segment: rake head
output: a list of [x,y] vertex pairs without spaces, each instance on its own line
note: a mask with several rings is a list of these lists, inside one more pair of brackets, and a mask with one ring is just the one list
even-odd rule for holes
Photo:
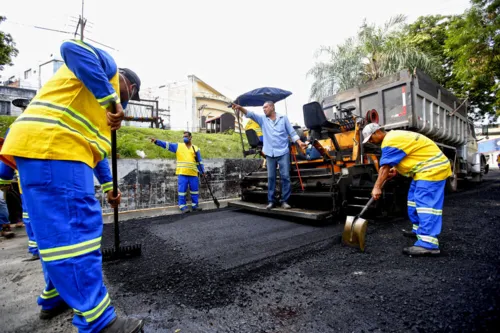
[[105,262],[122,259],[128,259],[133,257],[140,256],[142,252],[142,248],[141,244],[135,244],[133,245],[125,246],[121,246],[117,249],[113,247],[114,248],[108,248],[102,250],[103,261]]

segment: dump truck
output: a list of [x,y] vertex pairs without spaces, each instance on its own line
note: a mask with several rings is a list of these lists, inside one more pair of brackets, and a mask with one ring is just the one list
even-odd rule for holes
[[[284,215],[319,220],[342,214],[359,211],[370,198],[373,186],[377,178],[381,151],[380,147],[369,143],[362,145],[362,127],[373,122],[379,123],[386,131],[398,129],[418,132],[432,139],[449,159],[454,175],[447,180],[447,191],[455,191],[460,180],[480,182],[485,172],[486,158],[479,153],[472,120],[468,118],[469,105],[466,100],[460,100],[421,71],[404,71],[375,80],[326,98],[320,103],[314,102],[303,105],[303,113],[306,129],[297,131],[302,140],[312,143],[305,153],[291,142],[291,170],[292,192],[289,202],[294,208],[290,210],[272,209],[271,214]],[[243,176],[241,183],[241,200],[230,205],[265,213],[264,207],[267,202],[267,171],[257,170]],[[407,192],[411,179],[402,176],[398,176],[385,183],[382,197],[372,208],[373,214],[390,215],[406,214]],[[280,185],[278,180],[275,192],[275,201],[280,200]]]

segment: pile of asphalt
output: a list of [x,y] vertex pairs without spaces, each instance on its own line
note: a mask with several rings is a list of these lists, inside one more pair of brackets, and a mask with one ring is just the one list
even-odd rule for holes
[[[146,331],[170,332],[176,329],[186,332],[339,332],[351,331],[418,332],[496,331],[500,324],[499,308],[500,294],[500,231],[498,224],[500,217],[500,173],[495,173],[482,185],[449,196],[445,201],[443,230],[439,239],[442,252],[440,257],[411,258],[401,254],[401,248],[412,244],[410,240],[401,236],[401,229],[410,227],[404,219],[371,221],[368,229],[366,253],[340,245],[343,220],[323,226],[227,210],[124,222],[121,228],[124,244],[142,243],[143,255],[139,258],[104,264],[104,269],[114,304],[128,315],[146,318]],[[112,225],[105,225],[104,246],[112,244]]]

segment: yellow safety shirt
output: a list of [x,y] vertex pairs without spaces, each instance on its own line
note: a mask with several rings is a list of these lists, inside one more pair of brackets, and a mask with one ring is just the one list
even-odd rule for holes
[[452,175],[451,166],[449,160],[432,140],[421,134],[415,132],[399,130],[394,130],[387,133],[382,143],[382,155],[379,166],[388,165],[395,168],[403,176],[411,177],[415,180],[440,181],[444,180]]
[[245,126],[245,130],[253,129],[256,133],[258,137],[262,136],[262,130],[258,123],[254,121],[251,119],[249,119]]
[[[111,131],[106,119],[106,108],[112,100],[119,104],[119,78],[118,69],[112,58],[104,51],[91,47],[83,42],[67,41],[61,48],[63,57],[69,65],[63,65],[49,81],[43,86],[27,108],[10,127],[9,134],[5,141],[1,152],[4,157],[10,158],[14,156],[37,159],[63,160],[80,161],[93,168],[103,159],[110,154],[111,144]],[[98,72],[96,68],[101,65],[106,67]],[[74,73],[78,74],[86,83],[82,82]],[[85,56],[87,61],[77,61]],[[62,52],[67,49],[68,56]],[[72,72],[68,66],[75,68]],[[99,73],[101,77],[96,78]]]

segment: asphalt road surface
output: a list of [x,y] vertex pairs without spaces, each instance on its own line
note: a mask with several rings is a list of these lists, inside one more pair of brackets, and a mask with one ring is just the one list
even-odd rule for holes
[[[104,264],[104,274],[113,304],[120,315],[146,318],[145,332],[193,333],[202,332],[274,333],[381,332],[499,332],[500,273],[500,172],[494,170],[486,178],[484,183],[448,196],[445,201],[443,231],[440,237],[442,256],[435,258],[412,258],[402,255],[401,250],[412,242],[401,235],[401,229],[411,227],[405,219],[377,220],[369,223],[366,254],[339,244],[344,221],[338,220],[325,225],[315,225],[295,220],[271,218],[235,210],[224,210],[123,222],[121,226],[121,234],[125,244],[142,243],[143,255],[138,258]],[[67,312],[49,321],[40,321],[36,299],[44,287],[40,261],[25,262],[27,241],[25,231],[19,228],[14,239],[0,239],[0,332],[77,332],[71,324],[72,312]],[[112,245],[112,225],[105,225],[104,247]]]
[[[411,258],[401,254],[402,248],[412,243],[401,235],[401,230],[410,226],[406,219],[379,220],[369,223],[366,254],[339,244],[344,221],[334,221],[327,225],[312,225],[305,222],[267,217],[234,210],[225,210],[126,222],[121,230],[126,243],[142,242],[143,254],[140,258],[105,264],[104,269],[114,304],[127,315],[146,318],[146,332],[401,332],[422,332],[495,331],[500,325],[499,315],[500,211],[500,173],[492,171],[484,183],[448,196],[445,201],[443,230],[440,239],[442,254],[439,258]],[[113,228],[106,225],[105,242],[111,246]]]

